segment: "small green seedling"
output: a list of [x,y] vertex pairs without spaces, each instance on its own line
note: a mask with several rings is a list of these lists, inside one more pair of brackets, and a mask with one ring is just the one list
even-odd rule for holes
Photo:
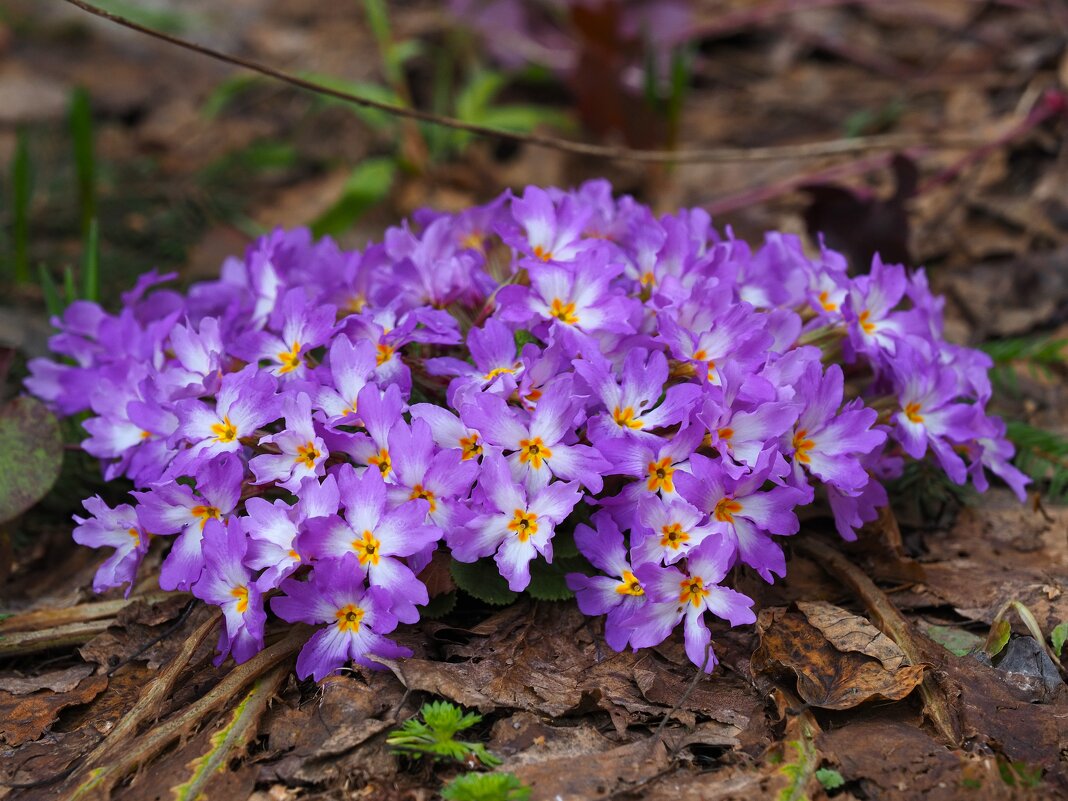
[[531,789],[523,785],[515,775],[510,773],[494,773],[490,774],[468,773],[455,778],[442,788],[442,798],[446,801],[525,801],[530,797]]
[[461,708],[445,701],[437,701],[423,705],[417,718],[408,719],[400,728],[388,734],[387,743],[396,753],[403,753],[417,758],[426,755],[438,760],[450,759],[474,767],[479,764],[490,767],[501,764],[501,760],[488,751],[484,745],[455,739],[455,735],[481,722],[481,716],[473,713],[464,713]]
[[842,787],[845,783],[845,779],[839,771],[829,768],[821,768],[815,771],[816,778],[825,790],[834,790]]

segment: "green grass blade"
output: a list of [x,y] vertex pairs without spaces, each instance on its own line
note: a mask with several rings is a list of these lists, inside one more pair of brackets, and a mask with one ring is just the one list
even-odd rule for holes
[[41,288],[46,307],[50,317],[56,317],[61,315],[64,307],[64,305],[60,297],[58,289],[54,280],[43,264],[39,264],[38,269],[39,283]]
[[73,142],[83,236],[87,234],[92,221],[96,216],[96,169],[93,144],[92,115],[88,93],[82,88],[76,88],[71,95],[70,108],[70,126]]
[[84,249],[82,274],[83,282],[82,298],[95,302],[99,301],[99,237],[97,220],[95,218],[90,221]]

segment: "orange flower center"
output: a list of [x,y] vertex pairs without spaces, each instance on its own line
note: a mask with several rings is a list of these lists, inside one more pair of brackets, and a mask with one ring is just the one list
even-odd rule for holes
[[713,514],[716,519],[721,522],[733,522],[735,514],[739,513],[743,508],[741,503],[729,497],[725,497],[719,500],[714,509]]
[[461,438],[459,441],[462,451],[462,460],[467,460],[479,457],[483,451],[477,434],[471,434],[470,436]]
[[540,437],[535,437],[531,439],[520,440],[519,458],[521,463],[528,463],[535,469],[540,469],[544,460],[552,457],[552,451],[546,447]]
[[424,488],[420,483],[413,486],[409,499],[422,499],[428,501],[429,505],[429,512],[433,512],[437,509],[435,496],[433,492]]
[[302,463],[309,469],[314,469],[316,465],[316,460],[320,458],[321,454],[315,446],[313,442],[309,442],[296,448],[297,455],[295,460],[298,464]]
[[385,477],[391,470],[391,458],[387,448],[382,448],[378,453],[369,457],[368,462],[369,466],[377,466],[381,474]]
[[709,591],[704,586],[703,580],[698,576],[694,576],[683,580],[680,584],[680,590],[679,603],[684,605],[688,602],[693,604],[695,607],[700,606],[703,599],[709,595]]
[[339,630],[343,632],[350,632],[354,634],[360,630],[362,620],[365,614],[364,610],[360,607],[353,604],[350,604],[337,610],[335,614]]
[[549,250],[547,250],[540,245],[536,245],[533,249],[534,254],[540,261],[546,262],[552,259],[553,253]]
[[863,310],[858,317],[858,322],[865,333],[870,335],[874,333],[876,329],[876,324],[870,321],[871,313],[869,310]]
[[243,614],[247,611],[249,603],[249,591],[247,586],[236,586],[231,591],[231,595],[237,599],[236,609],[239,613]]
[[804,429],[798,429],[793,438],[793,446],[795,450],[794,458],[799,462],[803,464],[808,464],[811,458],[809,452],[815,447],[815,442],[811,439],[807,439],[807,431]]
[[376,364],[380,366],[387,362],[394,356],[395,350],[393,347],[385,343],[378,343],[376,346]]
[[235,426],[232,424],[227,415],[223,417],[222,422],[213,424],[210,428],[215,435],[217,441],[223,443],[230,443],[237,439],[238,434]]
[[298,368],[301,364],[301,355],[300,357],[301,346],[299,342],[294,342],[290,350],[291,351],[278,353],[277,358],[282,366],[279,371],[279,374],[286,374]]
[[551,305],[550,310],[551,316],[568,325],[574,325],[578,323],[578,317],[575,312],[576,308],[574,301],[565,303],[559,298],[554,298]]
[[198,505],[191,508],[191,513],[200,520],[200,528],[203,530],[208,520],[213,518],[217,520],[221,519],[220,514],[220,510],[215,506]]
[[635,413],[633,408],[629,406],[621,409],[618,405],[613,412],[613,419],[616,424],[622,428],[639,429],[643,427],[643,421],[639,419],[635,419]]
[[513,519],[508,524],[508,529],[516,533],[518,538],[521,542],[525,542],[538,531],[537,516],[535,513],[519,509],[515,509]]
[[615,590],[618,594],[634,596],[640,596],[644,595],[644,590],[641,584],[631,571],[624,571],[621,582],[617,586]]
[[913,423],[920,424],[924,422],[924,418],[922,414],[920,414],[921,407],[919,403],[915,402],[910,402],[905,406],[904,411],[907,418]]
[[825,311],[832,312],[837,311],[838,305],[829,299],[829,291],[823,291],[819,293],[818,298],[820,304]]
[[674,492],[672,477],[674,470],[670,457],[665,457],[660,460],[648,463],[647,467],[648,477],[647,487],[649,491],[654,492],[662,490],[669,492]]
[[380,560],[380,551],[381,543],[373,535],[371,531],[365,530],[362,535],[362,539],[357,539],[352,541],[351,545],[358,558],[361,565],[365,566],[369,563],[373,565],[378,565]]
[[682,530],[681,524],[677,523],[662,526],[662,536],[660,542],[662,547],[678,550],[682,545],[690,539],[687,533]]

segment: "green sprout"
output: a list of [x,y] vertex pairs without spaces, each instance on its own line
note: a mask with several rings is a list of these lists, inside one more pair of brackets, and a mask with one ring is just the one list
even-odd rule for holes
[[449,759],[473,766],[478,763],[490,767],[501,764],[501,760],[488,751],[483,744],[455,740],[455,735],[479,723],[483,717],[473,713],[464,713],[461,708],[445,701],[436,701],[422,705],[418,718],[406,720],[402,726],[388,735],[386,743],[396,752],[410,755],[416,758],[426,755],[438,760]]
[[442,788],[441,797],[447,801],[525,801],[530,797],[531,789],[523,785],[515,775],[510,773],[494,773],[488,774],[468,773],[456,777]]

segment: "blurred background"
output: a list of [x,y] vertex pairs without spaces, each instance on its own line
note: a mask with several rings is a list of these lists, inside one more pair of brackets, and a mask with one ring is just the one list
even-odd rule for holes
[[143,25],[349,92],[510,131],[643,149],[748,148],[894,134],[914,137],[908,148],[851,152],[839,156],[665,164],[599,159],[412,122],[285,85],[117,26],[58,0],[9,0],[0,11],[0,220],[0,342],[37,352],[43,348],[48,314],[74,297],[114,298],[146,269],[177,270],[184,281],[214,275],[224,257],[275,226],[307,225],[357,248],[422,205],[454,210],[528,183],[568,185],[599,176],[661,210],[700,205],[741,237],[756,241],[770,228],[825,237],[863,270],[876,250],[889,260],[930,267],[936,288],[948,294],[957,338],[978,341],[1057,329],[1068,317],[1068,281],[1064,247],[1068,229],[1068,189],[1063,148],[1068,8],[1051,0],[497,0],[314,2],[310,0],[100,0],[99,6]]

